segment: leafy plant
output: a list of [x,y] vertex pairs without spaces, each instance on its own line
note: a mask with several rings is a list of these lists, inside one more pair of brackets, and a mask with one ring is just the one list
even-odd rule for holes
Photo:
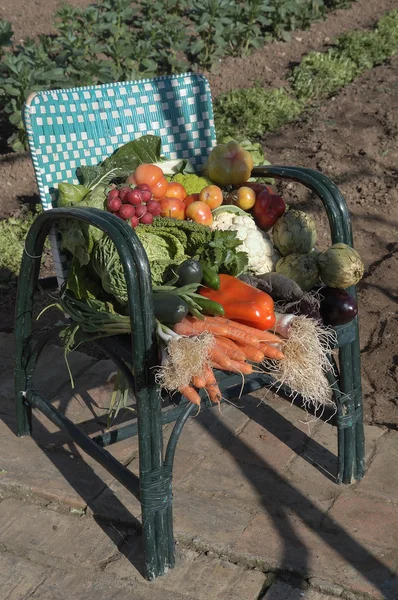
[[226,54],[227,46],[227,42],[224,35],[224,30],[233,26],[234,22],[232,18],[231,9],[232,3],[228,0],[191,0],[191,7],[190,18],[194,26],[195,33],[189,51],[190,57],[193,63],[208,68],[210,68]]
[[19,271],[24,248],[25,239],[29,229],[37,215],[42,211],[40,204],[32,211],[27,208],[23,208],[20,215],[16,216],[12,216],[4,220],[0,221],[0,270],[5,270],[7,278],[13,275],[17,275]]
[[260,48],[264,43],[267,38],[266,30],[270,27],[272,23],[271,14],[274,10],[271,4],[270,0],[247,0],[247,2],[241,3],[233,3],[233,11],[231,14],[233,23],[224,29],[223,34],[227,44],[226,49],[226,53],[236,56],[246,56],[250,54],[251,50]]
[[8,46],[11,44],[11,40],[13,35],[12,27],[10,23],[9,22],[4,20],[0,20],[0,55],[1,57],[3,51],[2,47]]
[[266,90],[260,87],[255,88],[235,90],[217,97],[214,105],[216,128],[219,137],[229,136],[241,138],[246,137],[250,138],[263,136],[268,131],[273,131],[283,124],[298,116],[302,109],[301,104],[294,99],[283,89]]
[[294,90],[297,96],[301,100],[318,100],[326,97],[335,92],[342,87],[353,80],[359,71],[357,65],[350,59],[342,55],[334,48],[325,53],[312,52],[305,56],[299,66],[294,69],[290,79]]
[[275,0],[273,4],[274,11],[272,23],[272,32],[274,36],[282,39],[289,40],[290,36],[289,32],[298,28],[304,29],[308,28],[312,21],[321,18],[325,13],[324,0]]
[[383,43],[380,36],[372,32],[352,31],[340,37],[337,42],[339,54],[344,57],[355,63],[359,71],[365,70],[383,62],[389,56]]
[[[11,24],[0,20],[0,110],[7,116],[14,131],[8,142],[16,151],[26,147],[26,137],[21,115],[22,105],[32,91],[121,81],[201,69],[214,69],[226,55],[247,56],[253,49],[260,48],[266,41],[276,38],[288,39],[290,30],[308,27],[313,20],[324,16],[326,11],[350,4],[345,0],[213,0],[139,0],[132,4],[130,0],[103,0],[84,8],[65,5],[55,13],[55,36],[41,35],[36,42],[27,39],[24,45],[9,49],[12,37]],[[385,21],[383,37],[389,36],[390,41],[385,47],[390,47],[395,35],[392,24]]]
[[61,87],[68,83],[64,73],[44,50],[41,46],[28,39],[23,47],[18,45],[16,54],[6,51],[0,64],[0,99],[3,111],[7,114],[10,122],[16,130],[7,141],[15,150],[23,150],[26,144],[26,136],[21,113],[23,104],[28,96],[35,91],[52,87]]

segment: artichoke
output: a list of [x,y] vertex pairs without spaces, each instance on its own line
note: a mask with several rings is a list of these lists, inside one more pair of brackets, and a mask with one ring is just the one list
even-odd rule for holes
[[278,219],[273,228],[272,234],[274,245],[280,254],[284,256],[295,253],[304,254],[309,253],[315,244],[317,237],[315,221],[310,215],[302,211],[294,209],[290,209]]
[[321,279],[326,286],[336,288],[341,288],[345,289],[358,283],[362,277],[364,272],[364,265],[358,252],[351,247],[343,243],[338,243],[333,245],[328,249],[318,254],[317,261]]
[[280,259],[277,263],[275,268],[276,272],[296,282],[304,292],[312,289],[319,279],[319,272],[316,255],[312,254],[302,254],[294,253]]

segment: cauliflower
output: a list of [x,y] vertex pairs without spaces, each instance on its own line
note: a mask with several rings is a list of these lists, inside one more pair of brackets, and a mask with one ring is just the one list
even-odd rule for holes
[[183,185],[188,196],[195,193],[200,193],[204,187],[213,184],[210,180],[202,176],[190,173],[186,174],[180,173],[176,173],[171,179],[171,181],[175,181]]
[[254,221],[249,215],[245,215],[233,213],[226,210],[215,215],[211,228],[219,230],[232,230],[236,231],[237,237],[243,242],[236,250],[245,252],[248,256],[248,270],[257,276],[272,271],[277,260],[278,260],[272,243],[268,235],[257,227]]

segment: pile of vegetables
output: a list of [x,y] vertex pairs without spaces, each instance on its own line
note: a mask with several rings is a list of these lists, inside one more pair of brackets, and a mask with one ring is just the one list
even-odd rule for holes
[[[94,206],[111,212],[131,225],[146,251],[151,271],[154,312],[160,351],[157,379],[160,386],[172,393],[178,391],[195,404],[200,404],[199,390],[203,389],[212,401],[220,403],[221,395],[213,369],[239,373],[244,377],[256,371],[272,373],[278,384],[285,383],[306,402],[324,405],[332,400],[325,372],[331,368],[328,356],[335,342],[333,329],[326,327],[345,324],[357,316],[355,300],[346,290],[362,277],[363,265],[357,251],[343,244],[335,244],[323,252],[316,251],[317,234],[314,219],[305,212],[287,207],[283,199],[265,182],[252,180],[253,154],[230,138],[213,149],[201,173],[196,173],[188,160],[167,161],[161,154],[160,138],[149,135],[128,143],[99,165],[78,169],[79,184],[61,183],[58,190],[58,206]],[[72,219],[61,224],[62,247],[73,256],[70,272],[57,306],[74,320],[65,337],[68,352],[73,346],[77,331],[100,335],[130,333],[127,288],[121,263],[113,241],[97,229]]]

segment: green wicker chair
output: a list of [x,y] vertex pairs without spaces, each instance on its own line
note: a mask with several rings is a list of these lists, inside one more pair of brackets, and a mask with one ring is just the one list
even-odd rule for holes
[[[95,165],[124,143],[143,134],[153,133],[161,136],[163,152],[171,158],[187,157],[199,168],[216,142],[209,84],[203,76],[194,73],[154,79],[34,93],[26,102],[24,116],[32,158],[44,212],[37,217],[28,234],[20,271],[16,311],[16,334],[15,383],[18,436],[31,435],[31,407],[39,409],[54,423],[68,432],[73,440],[89,455],[103,466],[141,501],[146,577],[153,580],[174,565],[174,547],[172,513],[172,478],[173,460],[180,432],[195,407],[182,399],[179,405],[164,412],[152,370],[157,358],[149,265],[144,251],[133,229],[117,217],[102,210],[83,208],[52,208],[53,193],[60,181],[76,182],[74,169],[81,164]],[[128,378],[137,400],[137,422],[92,438],[87,435],[32,388],[32,377],[41,351],[50,338],[51,332],[33,341],[32,316],[33,298],[39,277],[40,259],[46,237],[50,236],[58,282],[64,281],[68,267],[67,258],[59,251],[56,226],[60,220],[71,217],[87,222],[105,231],[113,240],[120,255],[128,287],[132,332],[128,348],[112,337],[102,346]],[[339,346],[339,377],[331,380],[337,405],[338,483],[350,483],[361,478],[364,472],[364,444],[358,327],[357,320],[336,329]],[[287,179],[303,184],[322,200],[329,219],[332,241],[352,245],[351,220],[345,201],[337,187],[321,173],[305,168],[277,166],[256,167],[252,175]],[[134,475],[106,450],[106,446],[138,434],[139,444],[140,476]],[[236,398],[241,382],[236,375],[217,373],[225,398]],[[270,377],[256,374],[246,379],[245,394],[273,383]],[[174,421],[175,425],[164,454],[163,450],[162,424]],[[135,378],[127,365],[133,363]]]

